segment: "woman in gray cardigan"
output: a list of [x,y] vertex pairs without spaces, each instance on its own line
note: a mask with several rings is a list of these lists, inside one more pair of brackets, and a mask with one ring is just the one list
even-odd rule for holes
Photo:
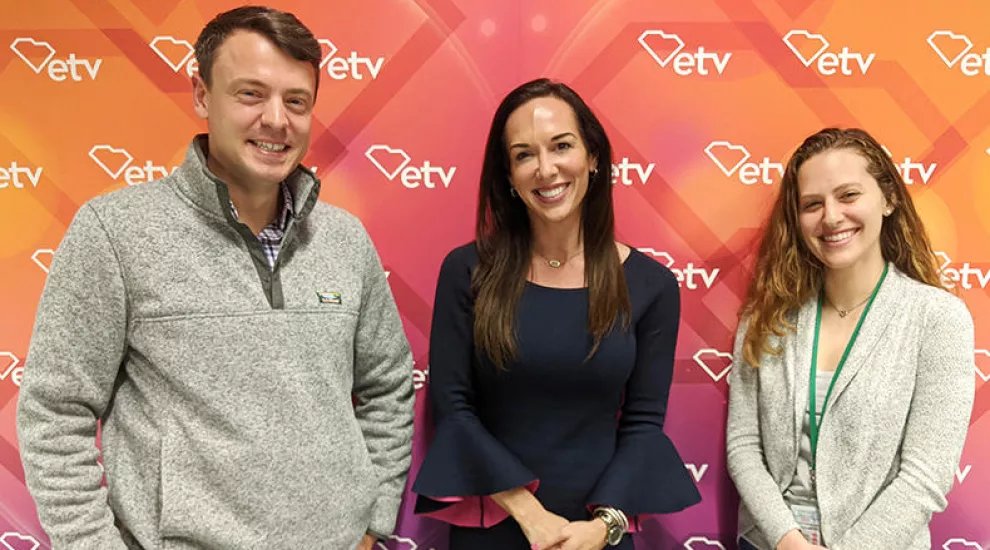
[[861,130],[826,129],[806,139],[789,161],[762,243],[735,342],[727,432],[727,467],[741,497],[739,520],[740,548],[765,550],[850,549],[928,550],[931,546],[928,524],[932,514],[945,508],[968,428],[974,392],[974,324],[964,302],[941,287],[930,242],[903,182],[890,158],[873,138]]

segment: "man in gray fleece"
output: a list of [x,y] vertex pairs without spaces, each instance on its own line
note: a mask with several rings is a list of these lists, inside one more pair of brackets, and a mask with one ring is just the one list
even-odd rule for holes
[[[413,414],[412,357],[382,266],[367,233],[355,217],[317,200],[320,181],[300,163],[307,148],[322,51],[311,33],[291,14],[249,6],[221,14],[206,26],[195,45],[200,74],[193,77],[195,111],[208,122],[209,134],[195,137],[179,170],[160,180],[92,199],[79,210],[55,256],[39,307],[18,404],[18,429],[27,482],[55,550],[185,549],[369,549],[393,530],[410,462]],[[94,442],[102,420],[102,456]]]

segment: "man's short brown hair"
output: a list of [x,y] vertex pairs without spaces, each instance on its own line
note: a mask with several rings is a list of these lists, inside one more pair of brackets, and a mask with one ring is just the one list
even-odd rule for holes
[[319,43],[310,30],[297,19],[294,14],[262,6],[243,6],[218,15],[205,26],[195,43],[195,56],[198,64],[200,76],[208,88],[211,84],[211,70],[218,49],[233,32],[240,30],[257,33],[266,38],[282,51],[294,59],[310,63],[314,67],[315,75],[314,95],[319,86],[320,68],[322,53]]

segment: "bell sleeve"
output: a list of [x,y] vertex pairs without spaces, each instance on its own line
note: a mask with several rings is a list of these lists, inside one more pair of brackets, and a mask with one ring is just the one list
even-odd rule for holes
[[535,492],[539,482],[534,474],[511,452],[488,431],[477,415],[476,384],[473,368],[475,350],[473,340],[473,299],[470,287],[471,270],[475,253],[473,246],[454,249],[443,262],[437,284],[430,340],[430,373],[429,396],[434,418],[435,432],[413,486],[413,491],[418,495],[415,509],[416,513],[464,527],[491,527],[508,517],[508,513],[490,498],[491,494],[519,487]]
[[637,348],[634,368],[626,385],[624,401],[620,414],[615,454],[587,500],[589,509],[599,506],[610,506],[621,510],[629,517],[631,530],[638,530],[639,516],[677,512],[701,501],[701,497],[673,443],[663,431],[663,427],[673,372],[679,318],[680,302],[677,280],[670,271],[661,267],[663,276],[651,281],[650,285],[659,290],[635,326]]

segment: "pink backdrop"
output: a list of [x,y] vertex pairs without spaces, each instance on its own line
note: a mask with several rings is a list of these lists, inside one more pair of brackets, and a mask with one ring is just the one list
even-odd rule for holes
[[[885,144],[904,173],[938,250],[947,286],[956,286],[976,317],[977,398],[969,438],[947,511],[933,519],[933,548],[956,550],[990,548],[990,458],[990,338],[987,334],[990,218],[990,4],[983,0],[925,2],[838,0],[365,0],[361,2],[278,0],[271,5],[295,12],[323,42],[326,56],[309,163],[324,180],[323,200],[347,208],[363,220],[381,251],[416,359],[418,428],[423,435],[428,333],[436,274],[445,252],[470,239],[484,138],[496,104],[511,88],[538,75],[562,79],[576,88],[601,117],[616,147],[615,190],[619,236],[626,242],[656,255],[682,278],[683,316],[667,427],[704,494],[702,505],[648,522],[637,548],[734,548],[735,497],[724,467],[724,427],[731,338],[752,259],[747,252],[780,181],[781,164],[800,139],[826,125],[865,126]],[[52,254],[79,205],[93,196],[160,176],[180,162],[190,136],[204,127],[191,110],[188,71],[195,69],[190,46],[207,19],[237,3],[219,0],[0,0],[0,335],[0,550],[48,548],[23,481],[15,429],[16,399],[37,302]],[[445,550],[443,524],[413,517],[407,505],[388,548]],[[413,465],[420,461],[425,443],[417,439]]]

